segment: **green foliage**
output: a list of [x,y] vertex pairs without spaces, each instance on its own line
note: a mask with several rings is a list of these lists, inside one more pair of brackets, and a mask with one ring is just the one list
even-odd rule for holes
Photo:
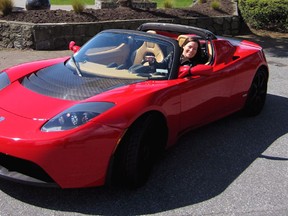
[[81,0],[72,0],[72,7],[76,14],[77,13],[82,13],[85,8],[85,5],[83,1]]
[[[176,8],[185,8],[190,6],[191,4],[192,6],[193,0],[174,0],[173,3],[173,7]],[[164,4],[166,0],[150,0],[151,2],[155,2],[157,3],[157,7],[159,8],[163,8],[165,7]]]
[[274,31],[283,32],[288,32],[288,0],[239,0],[239,7],[241,14],[243,18],[252,28],[259,29]]
[[164,3],[164,8],[173,8],[173,4],[172,0],[165,0]]
[[[188,7],[196,0],[174,0],[173,3],[173,7],[176,8],[183,8]],[[51,5],[70,5],[72,4],[72,0],[50,0]],[[149,0],[152,2],[156,2],[158,8],[163,8],[166,6],[164,5],[166,0]],[[83,2],[87,5],[93,5],[95,4],[95,0],[83,0]],[[103,0],[106,1],[111,1],[109,0]],[[201,1],[205,1],[207,0],[203,0]]]
[[214,10],[219,10],[220,6],[220,2],[217,0],[213,0],[210,5]]
[[12,12],[13,7],[14,5],[13,0],[1,0],[0,3],[0,11],[4,16],[7,15]]
[[[51,5],[72,5],[73,0],[50,0]],[[82,1],[86,4],[84,5],[93,5],[95,4],[95,0],[84,0]]]

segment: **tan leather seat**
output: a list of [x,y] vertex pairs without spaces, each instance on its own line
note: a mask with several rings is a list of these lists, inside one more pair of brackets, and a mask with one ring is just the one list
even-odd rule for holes
[[177,38],[178,43],[181,48],[184,42],[188,37],[188,35],[179,35]]
[[[164,55],[161,49],[158,44],[151,42],[144,42],[137,50],[135,55],[134,64],[141,64],[142,61],[146,55],[146,54],[151,53],[155,56],[157,62],[159,62],[163,61],[164,57]],[[150,30],[146,33],[156,34],[156,32],[152,30]]]
[[206,65],[210,64],[210,63],[212,60],[213,55],[212,46],[210,41],[207,41],[207,53],[208,59]]
[[137,50],[135,55],[134,64],[141,64],[141,63],[144,58],[148,53],[152,53],[155,57],[157,62],[159,62],[163,61],[164,57],[163,53],[161,49],[158,44],[153,43],[151,42],[147,42],[145,41]]

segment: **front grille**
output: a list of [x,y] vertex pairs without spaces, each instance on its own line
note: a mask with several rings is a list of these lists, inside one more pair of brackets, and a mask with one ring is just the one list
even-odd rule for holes
[[8,172],[17,172],[28,176],[42,181],[48,183],[54,183],[53,179],[40,167],[37,165],[29,161],[21,159],[7,155],[0,153],[0,165],[4,167],[10,171]]

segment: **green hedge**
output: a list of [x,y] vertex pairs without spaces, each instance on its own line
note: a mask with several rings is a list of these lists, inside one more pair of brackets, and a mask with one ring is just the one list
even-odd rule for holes
[[288,33],[288,0],[239,0],[239,9],[242,16],[246,23],[248,23],[252,28],[259,29],[274,31],[283,32]]

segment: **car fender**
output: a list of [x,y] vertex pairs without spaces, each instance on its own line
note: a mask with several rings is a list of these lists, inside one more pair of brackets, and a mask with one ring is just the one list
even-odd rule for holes
[[59,63],[64,62],[70,58],[66,56],[66,57],[57,58],[48,60],[44,60],[36,61],[28,63],[24,63],[13,67],[8,68],[4,70],[7,74],[9,78],[11,83],[26,75],[34,72],[43,68]]

